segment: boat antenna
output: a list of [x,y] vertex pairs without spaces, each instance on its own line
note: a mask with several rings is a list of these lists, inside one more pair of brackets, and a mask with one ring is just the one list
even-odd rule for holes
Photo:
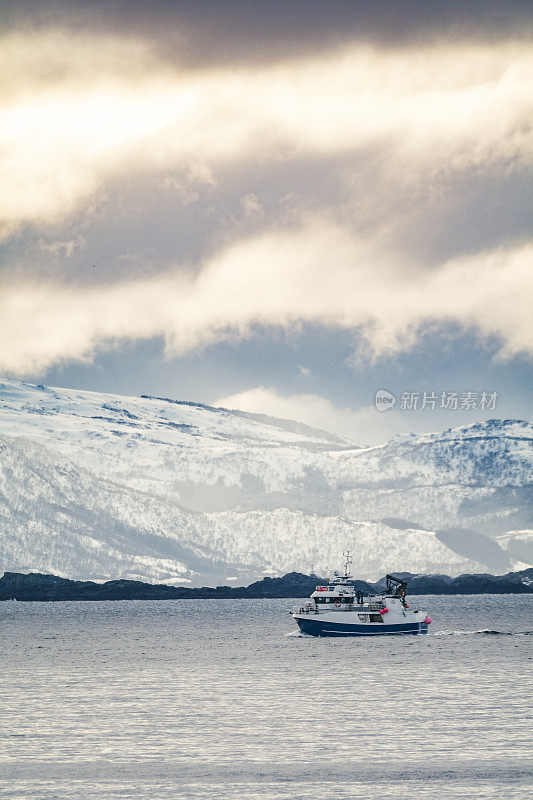
[[348,549],[346,552],[343,552],[343,556],[345,560],[344,565],[344,577],[347,578],[351,577],[349,571],[349,567],[351,563],[352,565],[352,558]]

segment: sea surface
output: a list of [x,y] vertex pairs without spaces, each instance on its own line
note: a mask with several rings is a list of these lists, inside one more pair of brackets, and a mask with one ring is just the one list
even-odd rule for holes
[[373,800],[433,798],[506,799],[531,797],[533,596],[493,596],[427,597],[410,600],[434,619],[428,635],[345,639],[308,637],[297,633],[289,611],[295,600],[265,600],[0,603],[0,701],[1,731],[0,796],[14,800],[81,800],[234,798],[240,800],[359,798]]

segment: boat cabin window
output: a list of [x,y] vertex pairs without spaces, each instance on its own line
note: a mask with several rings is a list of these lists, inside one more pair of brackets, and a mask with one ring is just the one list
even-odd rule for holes
[[337,597],[339,596],[320,596],[320,597],[314,597],[316,604],[336,603],[351,604],[353,601],[353,597],[349,596]]
[[369,616],[370,620],[370,622],[375,622],[382,623],[384,622],[383,617],[381,614],[372,614],[372,612]]

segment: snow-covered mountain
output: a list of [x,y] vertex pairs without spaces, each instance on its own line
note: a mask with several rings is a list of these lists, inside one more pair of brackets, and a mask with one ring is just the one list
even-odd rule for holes
[[234,579],[240,581],[291,570],[326,572],[339,565],[344,548],[353,550],[356,576],[374,579],[391,570],[418,572],[503,572],[526,563],[532,525],[533,426],[525,422],[494,420],[436,434],[397,437],[384,446],[365,448],[331,434],[288,421],[152,397],[130,398],[5,381],[0,384],[0,569],[46,571],[77,578],[135,577],[148,580],[200,583]]

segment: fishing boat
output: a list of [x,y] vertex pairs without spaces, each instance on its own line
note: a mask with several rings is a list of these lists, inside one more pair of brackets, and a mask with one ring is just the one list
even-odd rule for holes
[[407,582],[390,574],[386,576],[386,588],[382,593],[365,596],[363,591],[355,589],[349,570],[352,560],[349,552],[344,554],[345,560],[343,576],[334,571],[333,578],[324,585],[318,586],[307,601],[302,605],[293,608],[291,613],[302,632],[316,636],[358,636],[400,634],[427,634],[431,619],[427,614],[412,606],[406,599]]

